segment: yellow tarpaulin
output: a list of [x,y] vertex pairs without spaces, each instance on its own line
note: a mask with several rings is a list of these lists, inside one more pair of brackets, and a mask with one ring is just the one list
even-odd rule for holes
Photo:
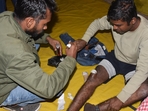
[[[59,35],[66,32],[70,35],[75,39],[78,39],[82,37],[90,23],[95,19],[103,16],[106,15],[109,7],[109,4],[105,2],[102,0],[56,0],[58,7],[57,16],[53,15],[52,21],[49,24],[48,30],[46,32],[50,33],[51,37],[52,37],[61,41],[63,48],[63,53],[65,53],[65,46],[64,44],[59,37]],[[124,80],[122,76],[118,74],[118,76],[114,78],[106,84],[104,84],[97,88],[93,95],[87,102],[89,102],[93,104],[97,104],[101,102],[118,94],[124,86]],[[68,83],[65,91],[64,92],[64,97],[65,101],[64,110],[61,111],[66,111],[66,110],[71,102],[72,101],[68,96],[69,93],[74,97],[80,87],[83,85],[84,81],[82,74],[83,71],[90,73],[91,70],[95,68],[95,66],[82,66],[78,64],[76,70],[71,78]],[[49,58],[55,55],[54,52],[49,46],[45,45],[41,45],[41,47],[39,50],[39,54],[41,62],[41,66],[43,70],[49,74],[53,74],[51,73],[56,69],[47,65],[47,62]],[[110,32],[98,32],[95,36],[102,42],[104,43],[108,51],[112,50],[114,46],[114,43]],[[40,111],[57,111],[58,103],[58,98],[50,102],[47,102],[41,103],[41,107]],[[137,1],[136,1],[139,10],[144,10],[141,12],[144,12],[146,8],[141,2],[142,0]],[[134,111],[130,108],[128,107],[121,110],[122,111]],[[133,106],[137,107],[139,104],[139,102],[133,105]],[[0,111],[6,111],[2,108],[0,108]],[[8,5],[8,9],[13,9],[11,8],[11,4],[9,7]],[[8,1],[8,4],[10,4],[10,1]],[[148,2],[146,1],[143,0],[144,2]],[[80,110],[83,111],[83,108]]]

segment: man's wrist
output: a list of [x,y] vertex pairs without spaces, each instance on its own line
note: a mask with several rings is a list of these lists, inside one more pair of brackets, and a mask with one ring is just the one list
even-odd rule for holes
[[50,44],[52,38],[49,36],[47,36],[46,39],[46,41]]
[[79,39],[75,42],[77,43],[78,51],[82,49],[86,46],[87,42],[81,39]]

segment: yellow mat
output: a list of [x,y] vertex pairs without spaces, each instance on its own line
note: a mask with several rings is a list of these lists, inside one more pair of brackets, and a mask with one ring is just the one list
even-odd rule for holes
[[[55,23],[53,23],[57,20],[56,16],[53,16],[53,18],[50,24],[49,28],[46,32],[50,33],[53,38],[57,39],[61,41],[63,48],[63,53],[65,53],[65,46],[59,37],[59,35],[66,32],[76,39],[81,38],[89,25],[94,19],[101,17],[107,13],[109,6],[110,5],[102,0],[56,0],[59,9],[57,13],[58,17],[58,21]],[[97,104],[107,99],[116,95],[120,92],[124,85],[124,81],[123,76],[119,75],[106,84],[104,84],[97,88],[95,92],[92,97],[87,101],[94,104]],[[77,68],[72,77],[67,85],[64,95],[65,102],[64,109],[60,111],[65,111],[68,107],[72,100],[68,97],[68,93],[71,93],[73,97],[74,97],[80,87],[83,85],[84,81],[82,74],[83,71],[87,71],[89,74],[91,70],[95,68],[95,66],[82,66],[78,64],[77,63]],[[49,46],[42,45],[42,46],[39,51],[39,54],[41,62],[41,66],[44,71],[50,74],[56,69],[47,65],[47,60],[51,57],[55,55],[53,50],[51,50]],[[114,43],[110,32],[102,32],[96,34],[96,37],[102,42],[106,45],[108,51],[112,50],[114,45]],[[40,111],[57,111],[58,103],[58,99],[54,100],[55,101],[41,103],[41,107]],[[8,9],[13,10],[12,5],[10,1],[8,1]],[[122,111],[134,111],[130,108],[128,107],[121,110]],[[137,103],[132,106],[138,107],[139,103]],[[0,111],[6,111],[2,108],[0,108]],[[83,107],[82,109],[79,111],[83,111]],[[141,4],[141,8],[143,8]]]

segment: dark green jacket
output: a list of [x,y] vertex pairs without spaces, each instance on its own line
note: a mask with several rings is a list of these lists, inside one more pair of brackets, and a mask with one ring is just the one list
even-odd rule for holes
[[[13,13],[8,11],[1,14],[0,15],[0,104],[5,100],[11,91],[13,89],[18,85],[19,85],[25,88],[39,96],[50,99],[51,98],[55,96],[67,83],[69,79],[69,78],[73,71],[76,65],[76,61],[74,58],[70,57],[67,56],[64,61],[60,63],[56,70],[51,74],[50,75],[46,73],[40,68],[39,63],[39,58],[37,52],[35,48],[35,41],[28,35],[22,30],[18,23],[14,20],[13,15]],[[38,42],[47,43],[46,40],[47,35],[46,34],[43,38],[38,41]]]

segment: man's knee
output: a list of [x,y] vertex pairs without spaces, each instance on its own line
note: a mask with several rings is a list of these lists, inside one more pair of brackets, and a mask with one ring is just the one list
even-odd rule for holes
[[107,71],[103,66],[99,65],[96,67],[97,73],[97,77],[99,78],[99,82],[100,81],[103,83],[107,81],[108,79],[109,81],[109,75]]
[[90,74],[88,78],[87,83],[91,82],[93,84],[96,86],[100,85],[101,84],[107,80],[109,79],[109,78],[108,74],[106,70],[103,66],[99,65],[95,68],[96,72],[94,75],[94,73],[90,73]]

